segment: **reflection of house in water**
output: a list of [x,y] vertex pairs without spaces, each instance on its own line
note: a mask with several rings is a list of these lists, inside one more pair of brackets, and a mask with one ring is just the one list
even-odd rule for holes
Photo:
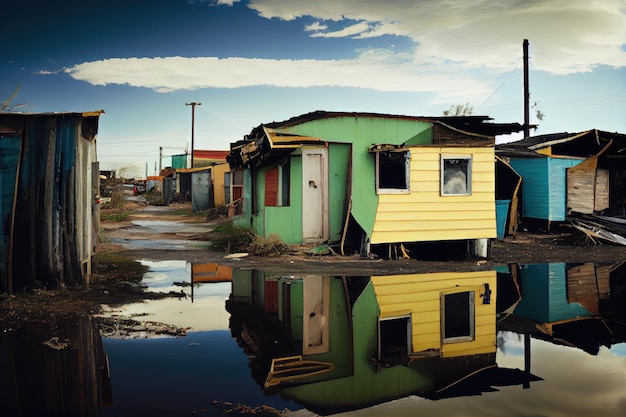
[[360,408],[411,394],[432,395],[475,373],[488,369],[496,369],[496,305],[497,275],[495,271],[460,272],[366,277],[307,276],[300,278],[269,276],[259,271],[237,271],[233,272],[232,293],[226,307],[231,314],[231,332],[249,355],[253,376],[266,389],[280,389],[281,395],[296,400],[310,409],[327,412]]
[[521,298],[511,315],[499,322],[499,328],[529,335],[535,338],[549,341],[558,344],[576,347],[592,354],[597,354],[601,346],[611,347],[612,345],[626,341],[625,309],[626,293],[626,267],[623,262],[608,264],[568,264],[562,263],[540,264],[530,264],[512,268],[520,289]]
[[9,331],[0,333],[0,404],[0,415],[75,416],[98,415],[103,405],[111,402],[111,389],[107,362],[98,328],[93,317],[70,315],[52,324],[43,322],[38,326],[32,322]]

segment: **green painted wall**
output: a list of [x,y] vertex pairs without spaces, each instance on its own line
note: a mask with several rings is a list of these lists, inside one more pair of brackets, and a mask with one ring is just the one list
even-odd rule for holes
[[[415,145],[432,143],[431,132],[432,123],[418,121],[388,118],[371,118],[337,117],[334,118],[315,120],[295,126],[276,129],[276,131],[294,134],[317,137],[329,142],[352,143],[352,214],[368,235],[372,234],[378,198],[375,192],[375,156],[367,152],[367,148],[373,144],[393,144],[397,145],[408,143]],[[333,230],[331,224],[331,236]]]
[[265,237],[269,237],[272,234],[278,234],[283,242],[287,244],[298,244],[302,242],[302,159],[301,155],[292,155],[290,158],[290,201],[289,206],[277,207],[265,207],[264,201],[265,179],[265,172],[270,168],[259,170],[259,176],[257,184],[259,207],[261,211],[265,210],[264,217],[265,221],[264,226]]
[[371,358],[377,351],[377,329],[378,307],[371,282],[354,305],[353,316],[354,372],[351,376],[285,388],[281,390],[281,395],[314,409],[354,409],[389,400],[420,391],[431,389],[432,385],[432,366],[428,360],[411,367],[403,366],[394,366],[376,373]]
[[[304,359],[334,363],[335,368],[331,373],[323,374],[315,378],[308,378],[307,382],[349,376],[352,372],[352,358],[350,320],[343,281],[340,277],[330,277],[330,290],[329,311],[327,316],[329,325],[329,352],[325,353],[304,356]],[[302,343],[303,333],[303,281],[298,281],[289,285],[290,292],[292,340],[296,343]]]
[[331,143],[328,148],[329,182],[329,237],[330,241],[339,241],[342,235],[344,222],[346,217],[346,212],[349,193],[348,187],[349,171],[351,152],[351,145]]

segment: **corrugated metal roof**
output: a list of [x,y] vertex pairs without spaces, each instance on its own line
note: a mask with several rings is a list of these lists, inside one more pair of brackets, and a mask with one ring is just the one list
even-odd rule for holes
[[319,110],[313,112],[293,117],[285,121],[279,122],[266,123],[265,126],[269,128],[276,128],[292,126],[315,120],[341,117],[364,118],[376,118],[408,120],[428,122],[441,122],[451,127],[465,131],[470,131],[476,134],[480,134],[492,136],[522,131],[524,127],[518,123],[485,123],[493,119],[485,115],[455,116],[420,116],[398,115],[378,113],[360,112],[331,112]]

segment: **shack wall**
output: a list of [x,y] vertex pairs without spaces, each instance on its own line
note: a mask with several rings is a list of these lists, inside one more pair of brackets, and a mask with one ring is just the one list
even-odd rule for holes
[[352,170],[351,187],[351,194],[353,201],[351,212],[354,218],[368,235],[372,235],[378,201],[378,197],[375,193],[375,167],[373,155],[367,151],[369,146],[376,143],[399,145],[406,143],[414,145],[424,145],[432,143],[431,123],[412,120],[357,117],[337,117],[335,118],[319,119],[302,123],[294,126],[278,128],[277,132],[322,138],[325,142],[352,143],[351,166]]
[[[449,357],[496,352],[496,289],[497,275],[496,271],[477,271],[475,272],[451,272],[386,276],[375,276],[371,277],[380,311],[380,318],[396,317],[411,314],[412,353],[431,350],[440,350],[442,357]],[[441,293],[449,289],[475,291],[474,341],[442,344],[441,325]],[[484,291],[484,284],[488,284],[493,293],[490,304],[483,304],[479,295]]]
[[[495,238],[497,234],[495,204],[495,180],[494,147],[472,148],[435,147],[410,147],[410,194],[382,194],[378,196],[379,200],[371,242],[375,244],[384,243]],[[440,161],[442,155],[462,155],[471,156],[471,195],[441,196],[441,186]]]
[[97,211],[95,200],[99,188],[97,175],[93,175],[93,168],[96,163],[95,137],[97,132],[99,112],[87,113],[20,114],[14,113],[0,114],[0,132],[3,151],[0,155],[0,166],[6,167],[2,175],[2,212],[3,224],[1,236],[2,264],[0,271],[0,289],[10,292],[14,289],[39,288],[57,288],[62,285],[71,285],[88,280],[91,272],[91,257],[95,249],[95,229],[97,225]]

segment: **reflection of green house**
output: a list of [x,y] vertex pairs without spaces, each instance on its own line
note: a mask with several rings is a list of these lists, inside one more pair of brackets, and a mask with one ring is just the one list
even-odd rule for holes
[[328,241],[338,242],[364,253],[372,250],[391,251],[393,246],[415,242],[474,242],[473,253],[486,256],[487,239],[496,238],[494,152],[495,135],[520,130],[519,124],[491,124],[482,116],[429,118],[378,114],[325,112],[320,111],[293,118],[283,122],[260,125],[242,140],[232,145],[228,160],[233,170],[243,170],[243,210],[237,219],[240,224],[251,227],[261,236],[277,235],[287,244]]
[[[232,315],[231,327],[235,336],[246,349],[253,349],[255,360],[263,358],[266,372],[272,359],[295,354],[302,355],[303,359],[331,363],[334,370],[280,383],[281,395],[291,398],[314,410],[334,411],[359,408],[412,394],[431,393],[478,370],[495,366],[496,336],[495,314],[496,272],[443,273],[372,277],[306,277],[299,279],[262,276],[260,272],[235,271],[229,309]],[[241,320],[242,305],[251,306],[254,313]],[[262,338],[271,341],[263,352],[260,347]],[[286,341],[276,329],[278,322],[285,331]],[[254,331],[253,321],[266,325]],[[259,382],[266,380],[265,375],[256,375]],[[289,345],[288,349],[281,350],[277,344]],[[258,364],[250,366],[258,371]]]

